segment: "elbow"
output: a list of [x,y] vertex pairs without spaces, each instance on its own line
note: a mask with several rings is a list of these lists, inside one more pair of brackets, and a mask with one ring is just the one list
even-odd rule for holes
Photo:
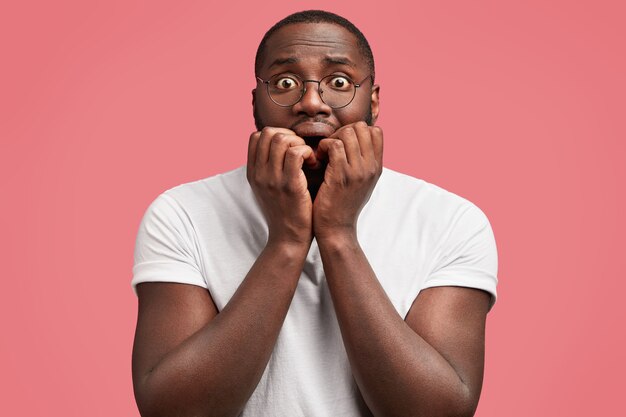
[[150,372],[134,381],[134,395],[136,404],[141,417],[163,417],[175,415],[178,416],[201,416],[204,414],[192,414],[180,407],[174,407],[175,403],[172,398],[175,392],[173,389],[167,390],[166,387],[156,384]]
[[141,417],[163,417],[169,412],[168,407],[161,401],[159,401],[159,396],[155,395],[154,391],[149,388],[148,382],[150,374],[143,376],[140,381],[135,380],[134,387],[134,395],[136,404]]
[[473,417],[475,414],[476,407],[471,407],[456,412],[450,416],[457,417]]
[[476,410],[476,406],[469,404],[457,404],[449,403],[446,407],[436,411],[432,408],[424,410],[423,408],[417,413],[414,415],[425,417],[435,417],[433,416],[442,417],[473,417]]
[[403,407],[399,410],[381,410],[372,409],[374,416],[396,416],[435,417],[474,417],[478,403],[478,401],[468,397],[455,396],[446,398],[440,397],[436,401],[420,402],[413,406]]
[[463,383],[458,391],[457,389],[454,395],[446,396],[448,398],[441,398],[435,406],[434,404],[428,409],[423,409],[416,415],[427,417],[425,416],[431,417],[435,416],[442,417],[474,417],[478,404],[479,394],[473,394],[469,388]]
[[469,407],[458,410],[452,414],[446,414],[446,416],[455,417],[473,417],[475,413],[476,407]]
[[454,398],[451,402],[452,406],[446,412],[441,414],[442,417],[473,417],[476,411],[478,405],[479,395],[473,395],[470,389],[463,383],[461,391]]
[[236,417],[241,413],[242,408],[222,399],[217,395],[209,395],[189,392],[189,390],[181,391],[175,389],[176,384],[157,384],[147,376],[134,385],[134,394],[137,407],[141,417],[170,417],[174,416],[183,417]]

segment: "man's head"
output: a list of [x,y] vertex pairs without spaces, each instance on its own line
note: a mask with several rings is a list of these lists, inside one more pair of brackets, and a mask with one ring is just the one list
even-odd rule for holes
[[[378,86],[374,85],[374,62],[371,50],[365,37],[352,23],[337,15],[322,11],[305,11],[290,15],[273,26],[265,35],[258,48],[255,63],[257,86],[253,91],[253,102],[256,127],[260,130],[265,126],[289,128],[306,139],[311,138],[327,137],[340,127],[363,119],[370,125],[374,123],[378,115]],[[359,85],[351,88],[354,93],[352,101],[342,107],[332,100],[330,88],[325,88],[310,80],[318,81],[330,75],[335,76],[325,79],[334,85],[350,90],[350,83]],[[294,104],[281,101],[283,90],[291,88],[299,89],[304,84],[305,91],[300,100]],[[275,97],[268,95],[268,88],[273,89]],[[300,96],[296,92],[295,101]]]

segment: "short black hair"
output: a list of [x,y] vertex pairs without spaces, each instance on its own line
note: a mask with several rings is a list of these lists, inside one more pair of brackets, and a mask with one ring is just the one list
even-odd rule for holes
[[362,55],[365,59],[371,73],[372,82],[374,81],[375,69],[373,54],[370,46],[367,40],[361,31],[353,24],[345,18],[333,13],[321,10],[306,10],[291,14],[278,22],[267,31],[261,41],[256,52],[255,63],[255,74],[258,75],[263,60],[267,42],[270,37],[278,30],[283,27],[291,24],[304,23],[330,23],[338,25],[346,29],[356,37],[359,50]]

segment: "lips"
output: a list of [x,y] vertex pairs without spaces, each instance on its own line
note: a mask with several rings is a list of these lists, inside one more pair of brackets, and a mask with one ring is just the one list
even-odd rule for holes
[[314,121],[305,121],[297,123],[290,128],[299,136],[305,139],[309,138],[313,141],[315,138],[319,142],[322,138],[326,138],[332,135],[336,129],[331,125],[327,123]]

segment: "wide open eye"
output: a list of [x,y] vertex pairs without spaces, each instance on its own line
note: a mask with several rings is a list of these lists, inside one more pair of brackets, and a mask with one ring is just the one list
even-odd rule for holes
[[337,75],[328,77],[325,84],[330,88],[334,90],[343,91],[350,91],[352,88],[352,82],[348,77],[342,76]]
[[273,80],[273,88],[280,90],[290,90],[299,88],[299,83],[297,79],[292,77],[286,76],[280,76]]

